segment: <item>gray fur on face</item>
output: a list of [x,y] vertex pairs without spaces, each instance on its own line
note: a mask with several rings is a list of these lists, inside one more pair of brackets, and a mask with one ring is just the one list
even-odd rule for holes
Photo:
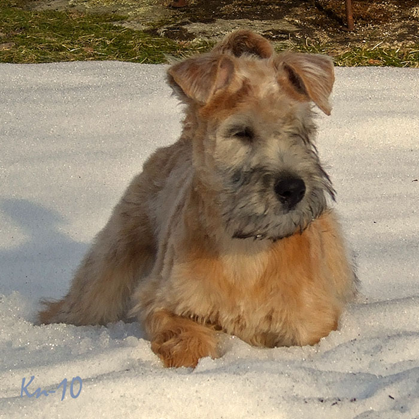
[[[224,154],[217,165],[222,186],[218,196],[218,203],[226,230],[233,238],[244,239],[248,238],[278,240],[303,230],[327,209],[328,198],[334,199],[334,191],[329,177],[321,165],[316,148],[311,140],[315,130],[308,116],[306,123],[295,125],[286,129],[280,122],[260,129],[249,123],[241,124],[229,124],[230,128],[222,130],[218,135],[218,145]],[[288,179],[294,180],[305,186],[301,191],[302,199],[291,205],[279,197],[276,187],[280,182]],[[232,147],[225,147],[225,142],[236,142]]]

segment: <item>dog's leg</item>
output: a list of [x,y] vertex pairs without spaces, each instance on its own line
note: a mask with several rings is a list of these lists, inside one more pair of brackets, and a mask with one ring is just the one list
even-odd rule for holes
[[98,234],[92,247],[77,271],[68,294],[62,300],[55,302],[44,302],[45,309],[39,313],[39,323],[69,323],[77,325],[98,324],[105,324],[123,319],[129,308],[130,298],[134,288],[140,279],[149,273],[154,263],[154,246],[151,226],[146,213],[146,200],[140,182],[134,181],[120,202],[115,208],[111,218],[103,230]]
[[217,358],[219,356],[217,352],[217,337],[215,331],[190,319],[181,317],[173,314],[165,310],[161,310],[148,315],[144,323],[146,331],[151,341],[151,348],[160,358],[166,367],[195,367],[200,358],[207,357]]

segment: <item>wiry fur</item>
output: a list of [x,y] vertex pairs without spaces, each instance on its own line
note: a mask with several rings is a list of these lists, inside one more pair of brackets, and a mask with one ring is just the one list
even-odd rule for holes
[[[321,165],[313,141],[315,130],[312,118],[311,101],[329,115],[330,111],[329,97],[334,83],[332,63],[327,57],[292,53],[276,54],[265,39],[248,31],[238,31],[229,36],[210,53],[174,64],[168,71],[168,82],[187,107],[182,137],[172,146],[157,150],[144,165],[143,172],[134,179],[78,270],[69,292],[61,301],[48,303],[39,316],[41,323],[64,322],[78,325],[102,324],[132,317],[141,321],[151,341],[152,348],[166,366],[195,366],[201,356],[217,357],[217,333],[224,332],[234,334],[252,345],[265,346],[314,344],[337,327],[340,314],[346,302],[352,298],[356,290],[356,281],[335,215],[327,203],[335,195],[330,180]],[[291,203],[282,190],[283,180],[287,186],[289,178],[300,186],[298,199]]]

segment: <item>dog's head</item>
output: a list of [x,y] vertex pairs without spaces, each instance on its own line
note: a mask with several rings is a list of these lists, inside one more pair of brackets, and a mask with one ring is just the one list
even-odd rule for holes
[[226,230],[235,238],[279,239],[301,231],[327,208],[327,196],[333,197],[333,188],[327,175],[321,166],[313,141],[315,129],[312,119],[312,103],[316,104],[325,114],[330,114],[329,98],[334,82],[333,64],[329,58],[321,55],[290,53],[275,54],[271,45],[266,39],[249,31],[237,31],[220,43],[209,53],[177,63],[168,70],[169,83],[180,98],[187,106],[187,119],[193,143],[195,169],[198,180],[216,198],[210,203],[217,206]]

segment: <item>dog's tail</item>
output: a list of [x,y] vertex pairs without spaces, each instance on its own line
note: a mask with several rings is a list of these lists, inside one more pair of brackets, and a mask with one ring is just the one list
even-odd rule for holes
[[38,314],[38,322],[42,324],[46,324],[53,323],[53,319],[57,317],[60,311],[62,311],[64,300],[56,301],[46,300],[44,299],[40,301],[43,307],[44,305],[44,310],[40,311]]

